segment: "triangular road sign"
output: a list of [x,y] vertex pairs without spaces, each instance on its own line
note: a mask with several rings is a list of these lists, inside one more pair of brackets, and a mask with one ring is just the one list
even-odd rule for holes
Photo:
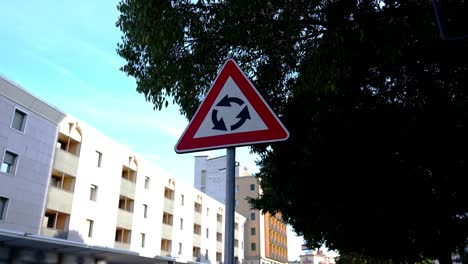
[[289,138],[289,133],[278,118],[239,67],[231,58],[224,65],[197,111],[176,145],[174,150],[178,153],[184,153],[223,148],[286,140]]

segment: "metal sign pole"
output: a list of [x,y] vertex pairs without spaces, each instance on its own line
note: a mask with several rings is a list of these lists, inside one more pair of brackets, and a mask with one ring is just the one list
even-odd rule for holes
[[224,257],[224,264],[234,264],[234,218],[235,210],[234,208],[235,196],[235,149],[236,148],[232,147],[227,148],[226,171],[226,188],[225,211],[226,209],[225,218],[225,234]]

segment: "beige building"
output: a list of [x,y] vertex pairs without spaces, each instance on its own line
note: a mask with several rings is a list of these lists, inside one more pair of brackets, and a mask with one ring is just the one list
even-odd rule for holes
[[[288,261],[287,240],[287,232],[286,225],[280,220],[278,216],[273,216],[267,213],[265,214],[258,210],[251,210],[248,202],[245,198],[250,197],[257,198],[261,191],[257,178],[249,175],[245,170],[241,169],[237,162],[235,172],[235,211],[246,217],[244,251],[246,264],[272,264],[285,263]],[[206,156],[197,156],[195,159],[195,187],[221,202],[225,203],[225,197],[226,157],[224,156],[210,159]]]
[[317,251],[310,251],[303,255],[299,255],[300,259],[299,263],[302,264],[334,264],[336,263],[335,259],[336,257],[329,254],[327,254],[320,250],[315,250]]
[[[125,146],[116,142],[74,117],[54,108],[6,79],[0,77],[0,157],[2,161],[0,176],[0,243],[0,262],[37,263],[37,258],[48,263],[145,263],[177,262],[218,263],[223,262],[224,246],[224,204],[177,179],[165,174],[162,170]],[[236,212],[234,221],[237,226],[245,226],[246,218]],[[234,234],[239,244],[244,244],[244,229],[237,229]],[[238,246],[233,253],[239,261],[244,262],[244,249]],[[22,248],[10,241],[24,241]],[[19,252],[28,259],[16,260]],[[39,253],[38,248],[55,249]],[[86,254],[95,258],[73,257]],[[70,255],[70,261],[61,262]]]

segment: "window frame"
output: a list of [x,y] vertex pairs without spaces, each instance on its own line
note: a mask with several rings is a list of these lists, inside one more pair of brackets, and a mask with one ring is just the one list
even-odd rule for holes
[[89,200],[92,201],[96,202],[97,201],[98,191],[98,186],[94,184],[91,184],[90,187],[90,193]]
[[144,219],[148,218],[148,206],[147,204],[143,204],[143,218],[146,218]]
[[252,236],[256,236],[256,229],[257,228],[253,227],[251,228],[250,229],[250,235]]
[[[3,152],[2,162],[0,165],[0,172],[4,174],[11,175],[15,175],[16,173],[17,166],[19,162],[19,154],[16,153],[5,149],[4,154]],[[13,155],[14,161],[13,159],[13,164],[11,164],[5,163],[5,160],[7,153]],[[8,166],[6,171],[3,171],[4,164],[7,164]]]
[[141,241],[141,248],[145,248],[146,236],[146,234],[144,233],[140,233]]
[[250,248],[251,251],[256,251],[256,243],[251,243]]
[[91,238],[93,235],[94,224],[94,220],[88,219],[86,219],[86,220],[88,224],[88,238]]
[[[26,130],[26,126],[28,117],[28,113],[25,111],[16,107],[15,108],[13,112],[13,116],[11,121],[10,128],[15,130],[19,132],[24,134]],[[13,126],[15,120],[16,114],[17,113],[23,114],[22,119],[23,117],[21,124],[21,129],[17,129],[17,128]]]
[[256,213],[255,212],[251,212],[250,219],[251,221],[255,221],[256,219]]
[[149,190],[150,184],[150,178],[149,176],[145,176],[144,181],[144,189]]
[[97,155],[97,164],[96,164],[98,168],[101,168],[102,166],[102,160],[103,156],[102,152],[101,152],[97,150],[95,151]]
[[0,200],[4,200],[0,203],[0,205],[2,205],[0,212],[0,222],[2,222],[6,221],[8,208],[9,206],[10,199],[8,197],[0,196]]

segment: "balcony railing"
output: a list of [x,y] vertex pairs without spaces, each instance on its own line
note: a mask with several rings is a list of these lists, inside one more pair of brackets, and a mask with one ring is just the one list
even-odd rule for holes
[[120,194],[129,198],[134,199],[135,197],[135,183],[124,178],[121,179]]
[[162,238],[170,240],[172,240],[172,235],[173,227],[171,225],[165,224],[163,222],[162,227]]
[[55,229],[46,227],[42,227],[41,230],[40,234],[43,236],[45,236],[49,237],[56,238],[66,239],[68,235],[68,232],[63,230]]
[[201,222],[201,213],[197,212],[195,212],[194,215],[194,223],[200,224]]
[[53,165],[54,166],[52,167],[56,169],[72,176],[76,176],[77,174],[79,159],[79,157],[58,147],[56,147]]
[[173,213],[174,211],[174,201],[173,199],[165,198],[164,201],[164,211],[169,213]]
[[130,243],[122,242],[115,241],[114,247],[117,249],[130,250]]
[[73,197],[73,193],[69,192],[65,190],[56,188],[51,186],[48,191],[47,198],[46,208],[53,210],[70,214],[71,212]]
[[201,236],[198,234],[194,234],[193,237],[193,246],[197,247],[201,247]]
[[132,228],[133,220],[133,213],[125,210],[119,209],[117,215],[117,226],[130,230]]

